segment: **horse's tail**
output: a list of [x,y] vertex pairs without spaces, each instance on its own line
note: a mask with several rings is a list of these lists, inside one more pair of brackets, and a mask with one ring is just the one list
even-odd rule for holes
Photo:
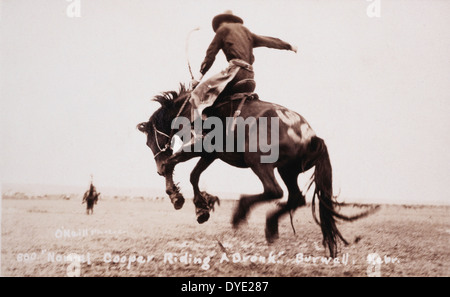
[[[311,179],[311,183],[315,182],[315,189],[312,200],[312,211],[314,219],[321,228],[323,236],[323,244],[325,248],[328,247],[331,257],[335,257],[337,254],[337,243],[340,238],[344,244],[348,245],[348,243],[341,234],[336,225],[336,218],[348,221],[353,221],[368,215],[374,210],[368,211],[351,217],[343,215],[335,211],[334,207],[338,205],[333,195],[332,182],[332,169],[327,147],[322,139],[318,137],[312,137],[311,146],[317,154],[317,158],[315,162],[315,170]],[[319,210],[320,222],[317,218],[315,210],[315,198],[317,197],[319,201]]]

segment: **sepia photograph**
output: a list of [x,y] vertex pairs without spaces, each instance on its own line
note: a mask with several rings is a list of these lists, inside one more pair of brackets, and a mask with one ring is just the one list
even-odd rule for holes
[[0,277],[146,277],[177,280],[170,288],[176,293],[266,293],[275,290],[276,280],[309,277],[450,277],[450,131],[450,2],[438,0],[339,0],[229,0],[0,0],[0,14],[1,240]]

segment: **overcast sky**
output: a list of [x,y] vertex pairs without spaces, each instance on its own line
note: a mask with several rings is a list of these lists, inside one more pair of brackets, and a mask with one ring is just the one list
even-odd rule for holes
[[[159,106],[149,99],[163,91],[177,90],[179,82],[190,81],[185,52],[187,35],[195,26],[201,29],[190,36],[189,55],[193,70],[197,73],[207,47],[214,36],[211,26],[212,17],[229,9],[244,19],[245,25],[255,33],[280,38],[299,47],[299,53],[262,48],[254,50],[257,91],[261,99],[284,105],[302,114],[328,146],[334,174],[334,185],[344,202],[450,203],[449,151],[450,105],[450,1],[379,1],[379,17],[368,17],[367,7],[375,3],[364,0],[326,1],[206,1],[80,0],[80,17],[68,17],[67,8],[71,3],[65,0],[2,0],[1,5],[1,183],[28,183],[85,186],[93,173],[97,187],[148,187],[164,189],[164,179],[157,175],[152,153],[145,145],[146,137],[135,128],[137,123],[147,120]],[[253,193],[263,190],[259,180],[249,169],[236,169],[217,160],[201,177],[200,186],[212,193],[225,191]],[[185,193],[191,193],[188,175],[196,162],[191,161],[179,166],[175,176]],[[209,74],[213,74],[228,65],[221,52]]]

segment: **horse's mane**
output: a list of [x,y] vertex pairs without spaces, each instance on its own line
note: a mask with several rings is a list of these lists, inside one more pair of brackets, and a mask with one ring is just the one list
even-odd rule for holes
[[180,83],[180,87],[178,91],[167,91],[155,96],[152,101],[158,102],[161,106],[150,118],[148,122],[141,123],[136,126],[141,132],[148,133],[151,131],[153,123],[157,125],[165,123],[168,119],[168,113],[176,112],[178,111],[176,106],[180,101],[184,99],[190,94],[190,90],[182,83]]
[[151,100],[160,103],[162,108],[170,109],[174,107],[175,103],[177,103],[179,99],[183,98],[191,92],[187,89],[184,84],[180,83],[180,87],[178,92],[176,91],[171,91],[163,92],[159,95],[157,95]]

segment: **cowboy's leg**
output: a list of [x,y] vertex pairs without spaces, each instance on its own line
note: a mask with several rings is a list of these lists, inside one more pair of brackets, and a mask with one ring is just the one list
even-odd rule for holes
[[201,118],[202,110],[208,106],[204,106],[203,99],[210,88],[210,84],[209,83],[210,79],[207,80],[201,83],[192,91],[191,96],[189,101],[190,101],[192,107],[191,112],[191,122],[194,123],[197,119]]
[[208,107],[213,105],[218,96],[220,95],[227,85],[239,72],[239,67],[232,66],[234,67],[229,67],[222,71],[214,75],[202,82],[192,91],[190,101],[192,108],[192,113],[191,122],[193,122],[199,118],[201,118],[203,110]]

